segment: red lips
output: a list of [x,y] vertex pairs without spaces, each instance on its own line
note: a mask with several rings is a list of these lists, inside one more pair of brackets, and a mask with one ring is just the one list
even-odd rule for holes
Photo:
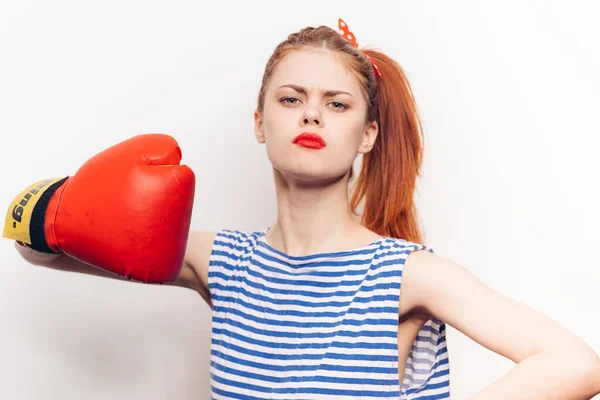
[[322,148],[326,146],[324,139],[319,135],[313,132],[303,132],[294,139],[293,143],[301,145],[305,147],[313,148],[318,149]]

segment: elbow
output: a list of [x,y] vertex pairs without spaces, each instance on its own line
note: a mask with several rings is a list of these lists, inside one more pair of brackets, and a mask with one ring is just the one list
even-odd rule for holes
[[577,374],[579,382],[580,382],[581,398],[589,399],[600,393],[600,359],[596,353],[592,352],[581,357],[578,363]]
[[600,394],[600,359],[596,354],[595,360],[591,364],[587,371],[588,376],[587,380],[590,386],[590,393],[591,397],[596,396],[594,395]]
[[573,346],[564,345],[541,351],[551,356],[552,362],[559,370],[564,380],[564,382],[572,391],[573,399],[590,399],[600,393],[600,357],[596,354],[592,348],[580,342]]

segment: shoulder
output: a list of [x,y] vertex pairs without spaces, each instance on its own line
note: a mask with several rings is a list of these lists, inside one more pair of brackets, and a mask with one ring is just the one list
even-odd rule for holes
[[229,228],[222,228],[216,232],[213,248],[213,256],[219,255],[238,256],[245,254],[253,250],[256,246],[263,232],[264,231],[251,231]]
[[401,241],[398,246],[407,249],[402,269],[400,309],[400,314],[404,316],[410,316],[419,315],[426,319],[434,316],[428,301],[436,297],[436,291],[441,290],[443,281],[449,278],[448,273],[451,268],[451,261],[438,256],[434,253],[432,249],[425,245],[411,242]]
[[230,228],[222,228],[216,232],[216,240],[220,241],[222,245],[237,246],[243,245],[249,243],[255,242],[259,235],[260,231],[253,232]]
[[393,259],[401,265],[401,270],[403,270],[407,264],[409,259],[411,264],[422,262],[423,261],[413,261],[421,256],[414,256],[420,253],[425,253],[433,255],[434,251],[432,248],[424,244],[409,241],[402,239],[391,237],[386,237],[380,248],[381,256],[389,259]]
[[453,261],[425,251],[418,251],[412,253],[406,260],[403,267],[401,289],[401,298],[400,302],[401,314],[416,312],[440,319],[452,325],[461,320],[469,302],[476,307],[492,301],[495,292],[485,285],[472,273],[464,267]]
[[431,266],[441,258],[436,256],[432,248],[424,244],[410,241],[403,239],[390,237],[385,241],[384,252],[387,257],[392,257],[396,260],[393,262],[399,264],[401,272],[401,286],[399,311],[401,320],[410,318],[411,319],[417,318],[425,320],[433,317],[423,303],[421,295],[423,287],[431,283],[428,279],[431,273]]

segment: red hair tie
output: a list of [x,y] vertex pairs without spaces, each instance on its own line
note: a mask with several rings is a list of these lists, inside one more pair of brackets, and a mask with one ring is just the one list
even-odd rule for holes
[[[340,17],[338,20],[338,28],[340,31],[340,35],[349,42],[356,48],[358,48],[358,44],[355,36],[349,29],[347,24]],[[381,78],[382,76],[377,66],[369,56],[363,52],[363,53],[367,58],[370,62],[377,76]]]

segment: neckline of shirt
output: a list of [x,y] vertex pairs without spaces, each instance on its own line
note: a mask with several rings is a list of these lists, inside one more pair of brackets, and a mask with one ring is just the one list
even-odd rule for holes
[[352,249],[339,251],[314,253],[306,256],[293,256],[279,250],[270,245],[266,239],[266,234],[270,227],[268,227],[259,231],[258,241],[266,248],[272,252],[286,259],[298,261],[311,260],[317,258],[334,258],[351,255],[369,253],[378,248],[380,244],[390,239],[386,236],[383,236],[367,245]]

